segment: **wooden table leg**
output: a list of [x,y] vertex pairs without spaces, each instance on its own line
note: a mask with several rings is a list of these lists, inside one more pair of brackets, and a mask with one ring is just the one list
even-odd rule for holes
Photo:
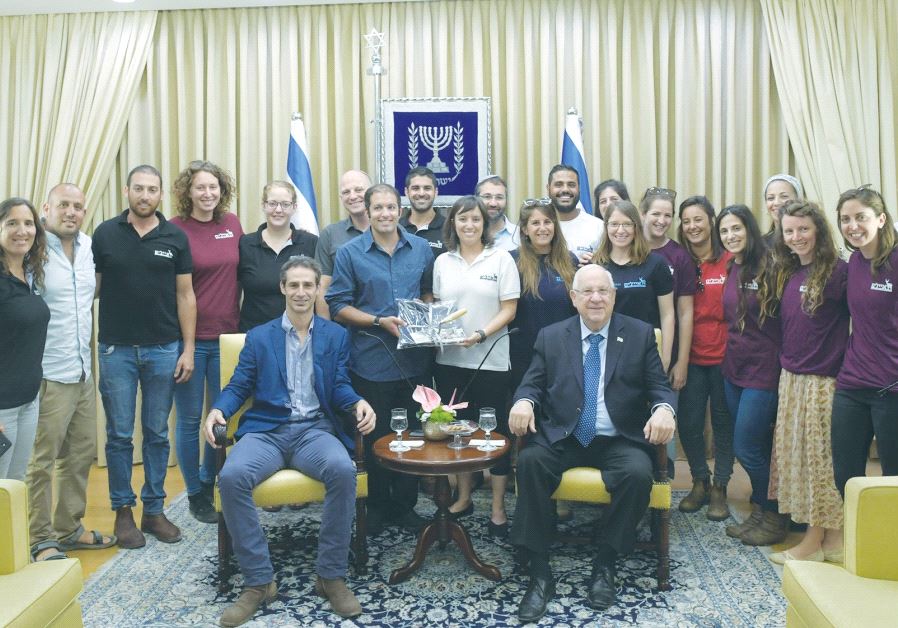
[[405,566],[394,571],[389,578],[389,584],[395,584],[405,580],[422,565],[429,548],[437,541],[442,547],[451,539],[458,545],[466,559],[477,572],[489,579],[496,581],[501,580],[501,573],[495,566],[485,564],[477,557],[465,528],[458,522],[450,519],[449,508],[451,501],[451,492],[447,476],[437,476],[434,495],[434,499],[437,509],[434,519],[421,530],[412,560]]

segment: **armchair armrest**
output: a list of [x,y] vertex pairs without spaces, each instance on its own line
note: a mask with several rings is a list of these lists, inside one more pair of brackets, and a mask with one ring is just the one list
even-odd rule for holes
[[30,561],[30,553],[27,494],[25,485],[22,481],[7,479],[0,479],[0,575],[12,574],[24,568]]
[[856,477],[849,480],[846,486],[844,508],[844,566],[851,573],[861,577],[883,580],[898,581],[898,545],[895,541],[895,523],[898,519],[898,476],[881,477]]

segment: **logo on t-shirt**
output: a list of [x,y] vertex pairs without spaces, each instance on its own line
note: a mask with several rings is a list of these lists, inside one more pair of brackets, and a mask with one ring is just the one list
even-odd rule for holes
[[710,277],[706,278],[703,282],[705,286],[712,285],[723,285],[726,279],[725,275],[722,274],[717,277]]
[[154,249],[154,255],[171,259],[175,256],[174,255],[170,250],[160,250],[156,249],[155,251]]
[[498,282],[498,274],[493,273],[491,274],[484,274],[480,276],[481,281],[482,280]]
[[871,283],[870,289],[875,291],[888,292],[890,293],[893,292],[892,285],[891,281],[887,278],[884,283],[879,283],[875,282]]
[[640,277],[638,281],[623,282],[623,289],[634,288],[643,288],[647,287],[647,282],[644,277]]
[[745,290],[758,290],[759,288],[757,282],[753,280],[752,282],[744,283],[743,284],[742,288]]
[[807,287],[805,284],[801,284],[803,285],[800,285],[799,290],[800,293],[806,293],[807,291]]
[[438,240],[439,241],[430,241],[429,244],[432,248],[441,249],[445,248],[443,242]]
[[668,267],[670,271],[671,276],[674,276],[674,268],[672,265],[668,265]]
[[227,239],[235,237],[233,233],[230,229],[226,229],[224,232],[218,233],[214,235],[214,239]]

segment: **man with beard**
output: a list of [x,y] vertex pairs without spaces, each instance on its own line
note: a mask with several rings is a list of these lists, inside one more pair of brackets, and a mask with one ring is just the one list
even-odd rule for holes
[[[92,246],[100,304],[98,342],[99,387],[106,416],[106,448],[111,506],[116,511],[115,532],[119,546],[128,549],[145,546],[144,531],[169,544],[182,540],[180,530],[163,515],[165,494],[164,485],[169,455],[168,418],[172,404],[175,384],[188,381],[194,369],[196,302],[192,286],[192,258],[186,234],[157,211],[162,195],[161,173],[150,165],[140,165],[129,173],[124,191],[130,206],[121,214],[102,223],[94,233]],[[136,526],[131,512],[137,501],[131,485],[136,398],[138,383],[142,392],[141,421],[143,436],[142,452],[145,481],[141,493],[143,512],[140,530]]]
[[578,207],[580,197],[579,174],[573,167],[563,164],[558,164],[551,169],[548,176],[547,193],[557,212],[562,231],[570,251],[580,259],[581,264],[589,261],[593,252],[597,249],[603,230],[603,220],[586,213]]
[[508,220],[506,215],[507,201],[507,184],[499,175],[490,175],[477,184],[474,193],[483,203],[487,210],[489,218],[489,234],[493,237],[494,246],[510,251],[517,249],[519,243],[518,240],[517,225]]
[[425,167],[418,167],[410,170],[406,176],[405,183],[405,195],[408,199],[410,204],[409,212],[401,219],[399,224],[409,233],[416,235],[427,240],[435,257],[441,254],[446,250],[443,242],[443,229],[446,218],[432,207],[438,194],[437,181],[432,171]]

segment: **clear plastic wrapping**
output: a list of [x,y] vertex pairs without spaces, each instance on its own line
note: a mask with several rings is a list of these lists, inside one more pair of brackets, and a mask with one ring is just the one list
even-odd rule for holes
[[447,345],[457,345],[463,343],[466,337],[464,329],[459,318],[448,322],[440,322],[457,312],[455,302],[450,300],[431,303],[426,303],[417,299],[397,299],[398,317],[407,324],[401,327],[398,345],[399,349],[419,347],[439,347]]

